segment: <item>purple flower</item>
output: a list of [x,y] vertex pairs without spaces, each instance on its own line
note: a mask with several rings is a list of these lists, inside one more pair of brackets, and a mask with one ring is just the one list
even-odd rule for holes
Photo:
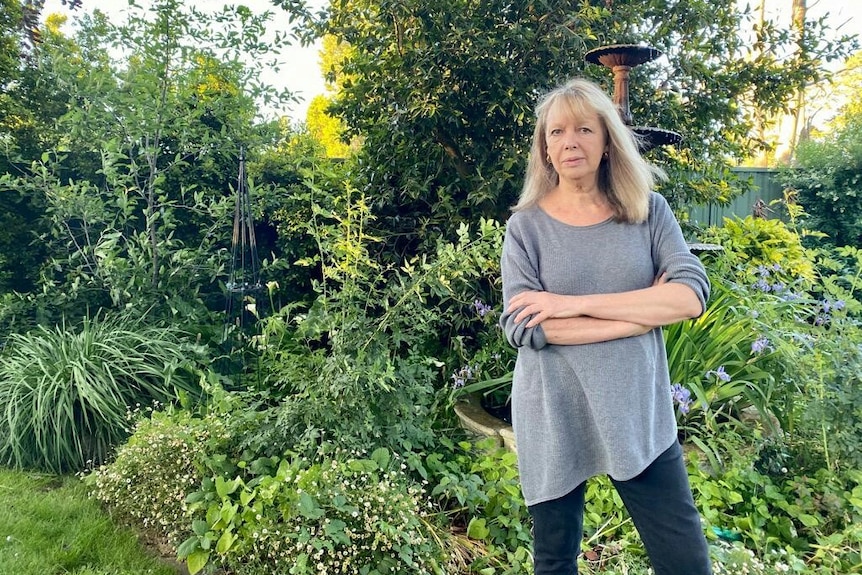
[[478,299],[474,301],[473,305],[476,311],[480,317],[484,317],[487,314],[493,311],[492,307]]
[[731,375],[727,374],[723,365],[716,368],[718,369],[708,371],[705,377],[714,376],[719,380],[723,382],[729,382],[731,379]]
[[679,406],[679,411],[683,414],[687,414],[689,411],[692,403],[690,391],[678,383],[676,383],[671,386],[671,392],[673,400]]
[[451,376],[453,383],[452,385],[454,389],[458,389],[464,386],[466,382],[475,378],[475,371],[479,366],[473,367],[468,365],[461,368]]
[[759,354],[767,350],[773,349],[767,337],[760,337],[751,344],[751,354]]

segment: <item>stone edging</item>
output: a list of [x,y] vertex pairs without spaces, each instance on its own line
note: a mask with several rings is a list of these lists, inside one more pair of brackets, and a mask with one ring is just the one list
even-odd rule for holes
[[504,446],[511,451],[516,452],[516,441],[511,425],[489,414],[481,405],[478,395],[469,395],[455,404],[454,409],[461,422],[462,427],[468,431],[482,436],[495,438],[500,446]]

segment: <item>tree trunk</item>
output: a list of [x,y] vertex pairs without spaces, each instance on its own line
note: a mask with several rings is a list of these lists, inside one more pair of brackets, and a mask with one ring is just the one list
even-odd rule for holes
[[[805,48],[804,38],[806,33],[806,28],[805,24],[807,7],[807,0],[792,0],[792,28],[798,36],[797,47],[801,59]],[[796,105],[793,115],[793,119],[789,154],[792,161],[795,156],[796,148],[799,141],[799,132],[800,120],[804,117],[805,105],[805,88],[801,87],[798,91],[796,101]]]

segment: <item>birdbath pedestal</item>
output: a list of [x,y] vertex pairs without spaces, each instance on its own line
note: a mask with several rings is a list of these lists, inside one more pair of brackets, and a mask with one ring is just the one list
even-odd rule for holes
[[654,60],[662,55],[661,51],[649,46],[633,44],[617,44],[600,47],[590,51],[584,56],[587,62],[604,66],[612,70],[614,77],[614,89],[613,100],[624,123],[640,136],[640,144],[643,152],[658,146],[678,143],[682,139],[681,135],[673,131],[652,127],[634,127],[629,98],[629,78],[631,69],[641,64]]

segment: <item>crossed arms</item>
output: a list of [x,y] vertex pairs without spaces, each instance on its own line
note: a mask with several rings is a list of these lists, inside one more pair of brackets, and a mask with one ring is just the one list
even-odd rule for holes
[[594,343],[644,334],[655,328],[698,316],[703,311],[701,303],[693,289],[683,283],[667,282],[664,276],[659,276],[651,287],[618,293],[570,296],[541,291],[524,291],[510,298],[505,312],[515,314],[514,321],[516,325],[532,316],[524,327],[531,328],[541,324],[548,344],[571,345]]

